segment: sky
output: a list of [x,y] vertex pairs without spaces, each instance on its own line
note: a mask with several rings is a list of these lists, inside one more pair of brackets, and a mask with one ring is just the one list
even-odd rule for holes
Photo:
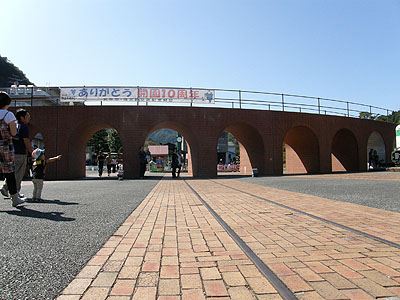
[[400,0],[204,0],[200,1],[178,0],[115,0],[111,1],[97,0],[35,0],[2,0],[0,8],[0,55],[7,58],[25,73],[36,86],[162,86],[237,89],[304,95],[345,100],[396,110],[400,110]]

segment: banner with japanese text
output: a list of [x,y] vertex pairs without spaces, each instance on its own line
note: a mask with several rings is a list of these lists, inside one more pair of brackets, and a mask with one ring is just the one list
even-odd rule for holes
[[61,102],[74,102],[97,101],[129,101],[152,102],[162,102],[185,103],[192,103],[215,104],[215,91],[211,90],[188,89],[170,88],[166,88],[118,87],[74,87],[72,88],[60,88],[60,98]]

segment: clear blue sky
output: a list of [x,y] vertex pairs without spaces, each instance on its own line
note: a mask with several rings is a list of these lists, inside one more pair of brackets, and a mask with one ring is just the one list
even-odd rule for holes
[[204,0],[200,1],[178,0],[115,1],[89,0],[47,0],[14,0],[2,1],[0,13],[0,54],[6,57],[26,74],[28,78],[38,86],[129,85],[197,87],[254,90],[298,94],[354,101],[396,110],[400,109],[400,0],[273,0],[244,1],[234,0]]

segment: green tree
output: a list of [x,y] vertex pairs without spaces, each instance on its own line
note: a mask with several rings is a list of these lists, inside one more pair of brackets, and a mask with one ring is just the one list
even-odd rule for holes
[[377,120],[385,121],[389,120],[388,121],[395,124],[400,124],[400,110],[398,111],[394,111],[388,116],[379,116],[378,115]]
[[29,81],[29,80],[21,70],[13,64],[5,57],[0,56],[0,87],[10,87],[13,83],[28,85],[34,84],[33,83]]
[[375,120],[377,116],[369,112],[360,112],[359,117],[361,119],[370,119]]
[[400,124],[400,110],[398,111],[394,111],[390,114],[388,116],[384,115],[372,114],[368,112],[360,112],[359,117],[359,118],[364,119],[369,119],[382,121],[386,122],[387,121],[392,122],[390,123]]
[[112,152],[119,153],[123,153],[122,144],[118,131],[114,129],[107,129],[107,135],[108,133],[107,140],[108,146],[110,151]]
[[106,152],[110,151],[108,141],[108,134],[106,130],[106,128],[95,133],[89,140],[87,146],[90,147],[97,153],[100,151]]

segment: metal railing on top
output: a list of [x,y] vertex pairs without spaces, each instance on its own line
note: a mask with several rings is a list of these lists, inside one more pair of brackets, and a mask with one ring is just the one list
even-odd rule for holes
[[[183,103],[163,103],[157,102],[143,101],[140,97],[128,102],[107,101],[84,103],[87,105],[143,105],[150,106],[154,105],[183,106],[200,106],[242,109],[251,109],[266,110],[283,111],[341,116],[359,118],[362,116],[384,116],[388,120],[393,111],[388,109],[371,105],[342,100],[319,97],[290,94],[269,92],[227,89],[189,88],[195,90],[210,90],[215,92],[215,104]],[[60,101],[60,87],[55,87],[15,86],[12,88],[0,88],[0,90],[5,91],[9,94],[13,101],[11,106],[37,106],[60,105],[85,105],[82,103],[68,103]],[[157,87],[131,86],[130,88],[188,89],[180,87]],[[81,86],[75,88],[84,88]]]

